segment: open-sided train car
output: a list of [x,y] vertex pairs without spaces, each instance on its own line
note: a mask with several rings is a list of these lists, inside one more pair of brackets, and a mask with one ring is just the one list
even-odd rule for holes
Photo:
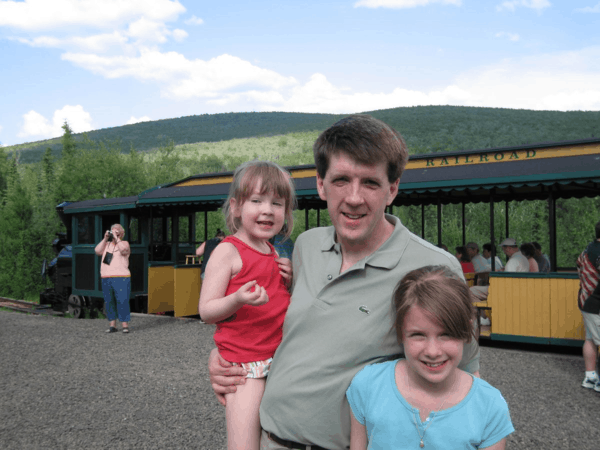
[[[490,293],[486,304],[480,304],[479,308],[491,308],[492,328],[488,335],[493,339],[580,345],[583,335],[583,327],[576,303],[578,281],[575,272],[557,269],[555,203],[558,198],[600,196],[600,139],[583,140],[502,148],[411,156],[392,206],[419,205],[424,208],[428,205],[438,205],[438,243],[442,241],[441,217],[443,204],[490,203],[490,242],[499,242],[508,235],[508,207],[506,221],[506,234],[494,237],[494,203],[518,200],[547,200],[549,206],[550,254],[552,274],[491,273]],[[111,224],[119,222],[124,226],[132,251],[130,262],[132,277],[132,310],[153,313],[172,310],[176,316],[196,315],[201,284],[199,264],[186,264],[186,254],[192,254],[199,243],[194,242],[196,215],[219,209],[227,195],[232,173],[193,175],[183,180],[153,188],[132,197],[94,200],[60,204],[57,209],[66,227],[72,250],[72,288],[69,293],[71,305],[95,305],[102,296],[99,276],[100,258],[94,254],[94,247]],[[299,206],[308,215],[310,209],[324,209],[327,205],[318,197],[314,165],[288,167],[295,181]]]

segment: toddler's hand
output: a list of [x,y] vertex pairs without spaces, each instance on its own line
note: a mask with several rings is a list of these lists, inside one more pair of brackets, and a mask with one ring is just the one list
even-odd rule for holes
[[275,261],[278,265],[286,286],[288,288],[291,286],[293,277],[292,263],[290,259],[286,258],[277,258]]
[[[237,293],[238,300],[240,303],[247,304],[253,306],[259,306],[265,304],[269,301],[269,298],[264,287],[257,285],[256,281],[251,281],[241,286]],[[254,291],[251,290],[254,286]]]

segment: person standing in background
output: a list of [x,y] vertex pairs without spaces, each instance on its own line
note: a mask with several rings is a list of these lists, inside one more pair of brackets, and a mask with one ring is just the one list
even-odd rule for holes
[[131,288],[129,265],[130,246],[128,242],[122,240],[125,235],[124,228],[119,224],[113,224],[110,231],[106,231],[103,239],[95,248],[95,254],[102,257],[100,272],[107,317],[109,321],[109,328],[105,331],[109,333],[116,332],[116,322],[117,314],[122,326],[123,333],[129,333],[130,311],[129,303]]
[[596,239],[589,244],[579,257],[577,261],[577,266],[580,283],[580,288],[578,296],[578,305],[583,317],[586,335],[583,347],[583,354],[585,366],[585,376],[582,387],[600,392],[600,380],[596,371],[598,347],[600,346],[600,221],[595,226]]

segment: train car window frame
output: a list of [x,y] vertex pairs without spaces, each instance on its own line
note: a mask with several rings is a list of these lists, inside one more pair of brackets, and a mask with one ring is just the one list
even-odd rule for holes
[[95,230],[96,224],[94,215],[86,215],[82,216],[77,216],[77,244],[81,245],[86,244],[96,244],[95,234]]

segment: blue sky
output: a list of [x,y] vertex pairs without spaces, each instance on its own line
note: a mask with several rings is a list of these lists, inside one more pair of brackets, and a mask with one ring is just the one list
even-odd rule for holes
[[62,135],[61,125],[66,119],[76,132],[118,126],[139,121],[224,112],[271,111],[347,113],[414,105],[459,105],[544,110],[600,110],[600,0],[377,0],[229,1],[213,2],[182,0],[0,0],[0,141],[4,146]]

